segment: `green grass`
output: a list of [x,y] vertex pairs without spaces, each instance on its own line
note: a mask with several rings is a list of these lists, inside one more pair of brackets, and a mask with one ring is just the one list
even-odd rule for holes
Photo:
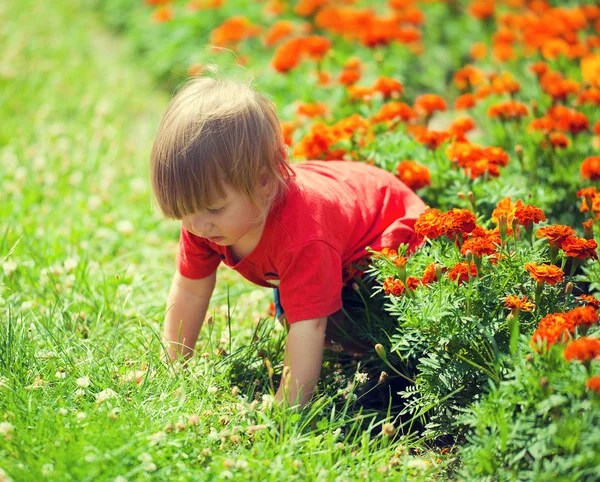
[[[4,47],[0,65],[0,459],[0,480],[22,481],[55,480],[286,480],[431,480],[441,476],[447,461],[437,465],[438,455],[406,430],[410,422],[363,409],[355,393],[368,391],[352,381],[354,372],[365,368],[329,354],[317,400],[300,413],[269,408],[270,381],[262,357],[269,357],[278,377],[282,369],[284,332],[267,313],[272,291],[254,286],[232,271],[221,268],[211,308],[215,323],[201,332],[196,358],[187,371],[169,369],[159,361],[161,332],[167,292],[174,271],[179,225],[162,219],[152,204],[146,167],[153,136],[169,97],[138,67],[121,42],[106,33],[85,2],[20,1],[0,3],[0,42]],[[395,438],[382,435],[382,425],[392,421],[399,430]],[[139,384],[130,379],[138,371],[146,374]]]

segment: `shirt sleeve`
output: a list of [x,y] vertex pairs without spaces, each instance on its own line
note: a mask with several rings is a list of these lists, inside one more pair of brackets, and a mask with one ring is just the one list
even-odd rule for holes
[[279,264],[280,284],[280,301],[289,323],[327,316],[342,308],[342,261],[339,252],[326,242],[317,240],[306,243],[289,249],[282,257]]
[[204,278],[212,274],[217,268],[221,261],[219,254],[208,245],[202,238],[195,236],[185,229],[182,224],[180,234],[179,245],[179,249],[176,262],[179,273],[187,278],[196,279]]

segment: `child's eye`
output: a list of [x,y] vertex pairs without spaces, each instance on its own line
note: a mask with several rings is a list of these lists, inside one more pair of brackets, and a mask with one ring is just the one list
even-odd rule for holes
[[215,215],[219,214],[223,212],[225,208],[223,207],[224,208],[214,209],[210,209],[207,211],[211,214]]

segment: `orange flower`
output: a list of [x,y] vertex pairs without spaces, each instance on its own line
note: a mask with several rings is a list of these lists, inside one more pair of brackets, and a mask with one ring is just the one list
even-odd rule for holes
[[405,287],[402,281],[398,279],[393,279],[392,277],[388,277],[384,280],[383,289],[386,295],[400,296],[405,292]]
[[403,86],[398,80],[386,77],[379,77],[376,81],[372,88],[374,91],[381,92],[385,100],[394,97],[398,97],[402,94],[403,90]]
[[174,10],[171,6],[165,5],[155,9],[152,15],[152,20],[157,23],[162,23],[170,21],[174,18]]
[[446,218],[445,214],[434,208],[428,208],[425,212],[421,214],[415,223],[414,228],[415,232],[420,236],[429,238],[430,239],[434,239],[445,234],[446,230]]
[[451,268],[448,272],[448,277],[452,280],[458,282],[458,285],[469,281],[469,267],[471,277],[477,277],[477,269],[475,263],[471,262],[470,267],[467,262],[460,262]]
[[331,41],[326,37],[316,35],[304,37],[304,45],[305,53],[313,60],[318,61],[322,59],[332,46]]
[[264,42],[266,46],[271,47],[284,38],[288,36],[294,32],[294,25],[291,21],[285,20],[280,20],[271,25],[270,29],[266,33],[264,37]]
[[586,158],[581,165],[580,170],[581,174],[584,179],[596,180],[600,180],[600,156],[591,156]]
[[[421,281],[423,285],[428,285],[435,281],[438,281],[436,270],[437,266],[440,266],[436,263],[430,263],[424,271]],[[442,272],[446,270],[445,266],[444,268],[440,268]]]
[[[570,141],[568,137],[564,133],[558,132],[553,132],[549,134],[550,144],[556,148],[566,148],[570,145]],[[542,143],[542,147],[546,147],[547,143],[545,141]]]
[[378,113],[371,118],[372,123],[377,123],[394,120],[398,120],[406,122],[417,117],[416,112],[407,104],[399,102],[390,102],[383,105]]
[[600,54],[593,54],[585,57],[581,59],[581,68],[583,77],[586,82],[594,87],[600,88]]
[[447,110],[447,105],[445,100],[441,96],[434,94],[425,94],[418,96],[416,100],[415,99],[414,110],[426,117],[431,116],[434,112],[439,111],[443,111]]
[[484,79],[483,71],[477,67],[468,64],[456,71],[453,77],[454,82],[459,90],[466,90],[472,87],[482,83]]
[[511,100],[506,101],[491,105],[488,109],[487,114],[490,117],[502,120],[508,120],[519,119],[528,115],[529,113],[527,106],[523,103]]
[[532,205],[520,205],[515,207],[514,213],[514,217],[516,217],[520,225],[529,226],[534,223],[537,224],[543,221],[546,221],[546,218],[542,210]]
[[392,248],[386,247],[384,247],[380,252],[382,256],[389,258],[391,258],[397,256],[398,254],[396,250]]
[[504,304],[506,308],[511,309],[513,313],[520,311],[530,312],[535,309],[535,305],[531,302],[529,302],[527,296],[520,297],[513,295],[508,295],[504,300]]
[[210,35],[210,42],[215,45],[225,47],[235,44],[247,38],[254,37],[261,33],[261,27],[253,24],[249,19],[243,16],[235,16],[227,19],[218,27],[213,30]]
[[571,227],[564,225],[553,225],[551,226],[543,227],[537,230],[536,235],[537,238],[547,238],[551,245],[560,246],[569,236],[573,236],[575,232]]
[[452,209],[447,212],[445,217],[446,233],[447,237],[451,239],[457,235],[471,232],[476,226],[476,218],[474,214],[467,209]]
[[525,270],[527,270],[535,281],[539,283],[544,282],[554,285],[559,282],[563,280],[564,272],[558,267],[554,265],[543,264],[539,265],[534,262],[532,263],[528,263],[524,265]]
[[577,307],[571,310],[566,314],[573,322],[575,326],[586,325],[590,326],[598,323],[598,315],[597,308],[590,304],[582,307]]
[[457,97],[454,104],[454,108],[457,110],[463,109],[467,110],[475,107],[477,98],[476,100],[475,95],[468,93],[461,95]]
[[517,203],[513,205],[512,199],[507,197],[499,201],[495,209],[493,210],[491,219],[495,224],[499,224],[501,220],[506,220],[507,226],[511,224],[515,214],[517,208],[522,206],[521,200],[517,200]]
[[413,276],[409,276],[406,280],[406,285],[407,285],[409,289],[413,290],[413,291],[417,289],[421,283],[421,280],[418,278]]
[[273,67],[280,73],[286,73],[295,67],[300,63],[304,50],[304,41],[300,38],[293,38],[282,44],[276,49],[272,62]]
[[558,313],[554,314],[549,314],[540,320],[538,327],[533,334],[530,341],[531,346],[537,350],[545,340],[547,347],[554,344],[563,342],[569,339],[574,329],[574,323],[563,313]]
[[406,131],[412,134],[418,143],[425,145],[428,149],[433,150],[438,148],[446,141],[450,138],[450,133],[445,131],[438,131],[430,130],[421,126],[408,126]]
[[328,3],[328,0],[300,0],[294,8],[294,12],[298,15],[303,17],[312,15],[314,13],[322,6]]
[[591,377],[586,381],[586,387],[589,389],[597,392],[600,393],[600,375],[595,375]]
[[597,358],[600,356],[600,340],[588,337],[583,337],[571,341],[566,347],[563,352],[564,358],[568,361],[577,360],[583,362],[588,362]]
[[463,244],[461,248],[461,254],[465,256],[467,251],[471,251],[473,255],[480,258],[485,255],[490,255],[496,252],[497,246],[494,238],[490,238],[483,236],[485,237],[475,237],[467,239]]
[[324,116],[327,112],[327,105],[324,103],[317,102],[313,103],[297,103],[297,115],[302,116],[310,117],[311,118]]
[[296,122],[287,121],[287,122],[283,121],[282,123],[281,121],[282,132],[284,137],[284,141],[288,146],[292,146],[293,142],[292,136],[294,132],[297,128],[298,126]]
[[588,306],[592,306],[597,309],[600,309],[600,300],[599,300],[593,296],[585,294],[581,294],[578,298],[585,302],[587,307]]
[[470,50],[470,56],[475,60],[480,60],[484,58],[487,54],[487,47],[485,43],[478,42],[478,43],[473,44]]
[[404,256],[398,256],[393,260],[393,264],[398,267],[401,268],[406,266],[408,259]]
[[582,259],[589,259],[587,258],[599,259],[596,251],[597,245],[596,241],[592,239],[588,240],[587,239],[574,236],[569,236],[561,243],[561,247],[565,252],[566,256],[575,257]]
[[349,86],[354,84],[359,81],[362,75],[358,70],[350,69],[344,69],[341,73],[338,78],[338,82],[343,85]]
[[411,189],[416,190],[430,185],[431,181],[430,173],[427,167],[410,160],[406,160],[400,162],[396,168],[399,179]]

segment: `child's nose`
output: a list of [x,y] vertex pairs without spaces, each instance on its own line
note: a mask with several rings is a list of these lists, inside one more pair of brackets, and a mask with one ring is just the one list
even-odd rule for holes
[[200,217],[196,217],[192,219],[192,228],[194,232],[199,233],[199,235],[207,235],[211,232],[212,228],[212,224],[206,220]]

